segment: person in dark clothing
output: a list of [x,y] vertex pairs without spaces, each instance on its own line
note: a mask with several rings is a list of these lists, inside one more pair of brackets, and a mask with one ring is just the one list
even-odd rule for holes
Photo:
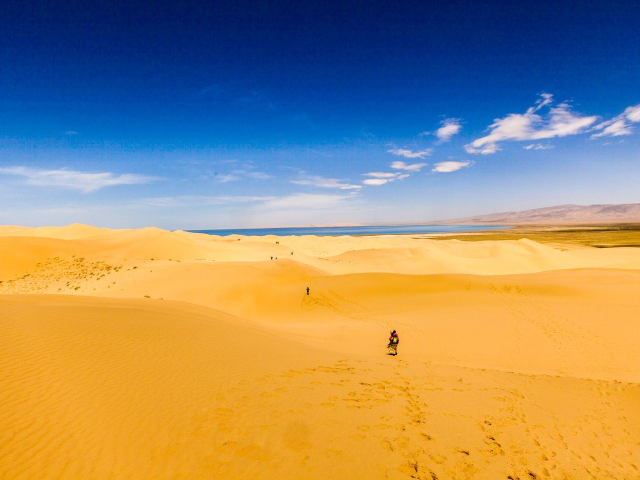
[[307,297],[309,295],[310,291],[309,286],[308,288],[307,286],[306,291]]
[[397,347],[399,342],[399,338],[397,333],[396,330],[394,330],[390,332],[391,336],[389,338],[388,351],[390,355],[397,355]]

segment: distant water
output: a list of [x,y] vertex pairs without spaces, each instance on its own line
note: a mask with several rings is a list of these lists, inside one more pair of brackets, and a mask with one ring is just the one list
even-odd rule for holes
[[311,227],[277,228],[231,229],[201,230],[189,230],[192,232],[223,236],[233,235],[256,236],[272,235],[283,236],[300,236],[305,235],[328,236],[357,235],[421,234],[430,233],[445,233],[468,232],[483,231],[509,228],[506,226],[480,226],[458,225],[411,225],[391,226],[353,226],[331,227]]

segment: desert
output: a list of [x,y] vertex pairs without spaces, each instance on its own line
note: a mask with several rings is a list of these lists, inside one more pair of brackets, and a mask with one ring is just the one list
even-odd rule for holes
[[640,480],[640,2],[447,1],[434,2],[266,1],[3,1],[0,13],[0,480]]
[[[75,225],[37,228],[0,227],[0,299],[2,348],[0,352],[0,470],[2,478],[339,478],[522,478],[635,478],[640,476],[640,423],[635,413],[640,401],[640,357],[638,353],[640,310],[640,249],[632,247],[601,248],[564,242],[543,229],[544,241],[495,239],[506,232],[492,232],[466,240],[420,235],[348,237],[224,237],[158,229],[113,230]],[[401,337],[397,357],[386,355],[387,335],[394,328]]]

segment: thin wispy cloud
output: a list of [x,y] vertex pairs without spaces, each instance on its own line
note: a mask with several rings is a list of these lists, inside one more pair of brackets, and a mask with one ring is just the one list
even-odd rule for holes
[[320,209],[334,207],[348,200],[356,198],[352,195],[295,193],[290,195],[276,196],[245,196],[241,195],[197,196],[156,197],[139,200],[137,204],[141,206],[167,208],[192,208],[212,206],[223,206],[244,205],[244,208],[258,208],[264,210]]
[[216,84],[212,84],[212,85],[206,87],[200,90],[197,95],[199,96],[210,95],[215,98],[219,97],[223,92],[225,88],[221,85]]
[[570,105],[565,102],[549,108],[548,114],[543,115],[537,112],[544,108],[553,104],[553,94],[542,94],[539,100],[523,114],[510,114],[503,118],[498,118],[488,128],[489,134],[476,140],[464,147],[468,153],[487,155],[501,150],[499,143],[506,141],[515,141],[538,140],[572,135],[583,133],[597,121],[597,116],[584,116],[573,112]]
[[594,130],[601,130],[599,133],[591,135],[591,138],[597,138],[607,136],[613,137],[633,134],[634,130],[630,123],[635,123],[640,122],[640,103],[638,105],[627,107],[623,113],[610,120],[601,123],[594,127]]
[[398,180],[403,180],[411,175],[407,173],[395,172],[370,172],[362,175],[372,177],[363,181],[363,184],[371,186],[378,186]]
[[107,187],[122,185],[132,185],[148,183],[158,179],[154,177],[132,174],[123,174],[119,175],[109,172],[92,173],[61,169],[57,170],[48,170],[38,169],[21,166],[0,168],[0,174],[21,177],[25,179],[25,183],[32,186],[49,187],[77,190],[86,193],[92,192]]
[[415,172],[419,171],[428,164],[426,163],[407,164],[402,161],[395,161],[391,164],[391,168],[396,169],[408,171]]
[[215,174],[214,172],[214,178],[216,182],[222,183],[226,183],[234,181],[239,181],[240,177],[236,175],[228,174],[220,174],[216,172]]
[[64,135],[71,136],[78,135],[78,132],[74,130],[68,130],[64,132]]
[[140,200],[136,203],[145,206],[169,208],[174,207],[190,207],[207,206],[226,205],[239,204],[262,203],[274,199],[272,196],[230,196],[226,195],[214,196],[197,196],[183,195],[185,196],[167,197],[153,197]]
[[547,145],[537,143],[539,144],[531,144],[523,147],[523,149],[528,150],[545,150],[555,148],[551,145]]
[[264,172],[258,171],[236,170],[235,169],[232,173],[236,175],[242,176],[248,178],[259,180],[264,180],[271,179],[272,176]]
[[234,170],[230,173],[222,173],[214,172],[214,180],[219,183],[225,183],[242,180],[243,178],[247,178],[257,180],[265,180],[270,179],[273,177],[264,172],[258,171],[238,170]]
[[463,168],[469,167],[473,163],[469,161],[444,161],[446,162],[435,163],[432,172],[441,173],[449,173],[457,171]]
[[346,190],[359,190],[363,186],[346,183],[341,180],[333,178],[326,178],[319,176],[304,176],[303,178],[292,180],[289,182],[298,185],[310,186],[324,188]]
[[259,203],[269,200],[274,197],[264,196],[228,196],[224,195],[216,196],[196,196],[185,195],[173,197],[155,197],[142,199],[136,203],[145,206],[169,208],[172,207],[187,207],[214,206],[240,204]]
[[553,103],[553,95],[548,93],[543,93],[540,95],[540,99],[536,101],[535,111],[539,110],[544,107]]
[[394,178],[396,177],[400,174],[396,172],[371,172],[363,174],[364,176],[368,176],[376,178]]
[[391,149],[387,152],[397,156],[401,156],[406,158],[413,159],[419,158],[421,159],[432,154],[432,149],[428,148],[420,151],[414,151],[407,149]]
[[439,140],[439,143],[449,142],[452,137],[457,134],[462,130],[461,120],[456,118],[450,118],[442,121],[441,124],[442,126],[436,130],[436,135]]
[[272,198],[263,202],[262,207],[269,209],[319,209],[337,207],[349,199],[355,198],[350,195],[322,194],[316,194],[296,193],[290,195]]

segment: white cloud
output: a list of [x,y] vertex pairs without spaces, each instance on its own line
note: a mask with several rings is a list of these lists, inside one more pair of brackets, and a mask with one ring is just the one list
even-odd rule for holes
[[456,161],[444,161],[446,162],[441,162],[434,165],[432,172],[444,173],[448,173],[453,172],[472,165],[472,162],[468,161],[464,161],[460,162]]
[[410,171],[420,171],[423,167],[427,165],[427,163],[420,163],[412,164],[408,165],[401,161],[395,161],[391,164],[391,168],[396,169]]
[[412,159],[417,158],[423,158],[432,154],[432,149],[429,148],[421,151],[414,151],[407,149],[392,149],[388,150],[388,153],[392,153],[394,155]]
[[605,136],[609,136],[613,137],[617,136],[630,135],[635,131],[630,124],[640,122],[640,104],[633,106],[627,107],[623,113],[610,120],[601,123],[594,127],[594,130],[602,130],[600,133],[594,134],[590,138],[596,138]]
[[323,188],[333,188],[343,190],[357,190],[363,187],[360,185],[355,185],[347,183],[343,183],[341,180],[332,178],[326,178],[318,176],[305,176],[304,178],[296,180],[291,180],[291,183],[299,185],[305,185],[318,187]]
[[530,150],[543,150],[555,148],[551,145],[547,145],[538,143],[539,144],[531,144],[523,147],[523,149]]
[[64,132],[64,135],[72,136],[74,135],[78,135],[78,132],[73,130],[68,130]]
[[451,137],[457,134],[461,131],[462,127],[460,123],[460,119],[452,118],[446,119],[440,123],[443,125],[436,131],[436,135],[441,143],[450,141]]
[[549,113],[543,116],[537,113],[542,108],[553,103],[553,98],[551,94],[542,94],[535,106],[531,107],[523,114],[510,114],[503,118],[495,119],[493,124],[489,126],[490,133],[484,137],[479,138],[464,147],[468,153],[481,154],[491,154],[500,150],[499,143],[505,141],[538,140],[557,137],[562,137],[582,133],[597,120],[597,116],[582,116],[573,112],[570,105],[566,103],[561,103],[549,109]]
[[43,170],[19,166],[11,167],[0,168],[0,174],[19,176],[25,178],[28,185],[50,187],[64,188],[82,191],[86,193],[95,191],[105,187],[121,185],[131,185],[148,183],[158,179],[153,177],[133,174],[126,174],[116,175],[110,172],[91,173],[60,169],[58,170]]
[[609,136],[613,137],[618,136],[629,135],[633,133],[633,128],[628,124],[624,118],[616,117],[616,119],[605,122],[603,122],[595,127],[593,128],[596,130],[602,130],[600,133],[591,135],[591,138],[597,138],[605,136]]
[[362,182],[366,185],[375,186],[379,186],[387,183],[391,180],[388,179],[380,178],[374,178],[370,179],[366,179]]
[[489,143],[485,145],[480,147],[474,147],[472,143],[464,146],[466,152],[472,154],[479,154],[486,155],[495,153],[501,150],[496,143]]
[[636,122],[640,122],[640,104],[637,105],[628,107],[625,111],[624,113],[629,121]]
[[543,107],[552,103],[553,103],[553,95],[548,93],[543,93],[539,96],[541,97],[540,99],[536,101],[536,106],[534,111],[538,111],[539,110]]

